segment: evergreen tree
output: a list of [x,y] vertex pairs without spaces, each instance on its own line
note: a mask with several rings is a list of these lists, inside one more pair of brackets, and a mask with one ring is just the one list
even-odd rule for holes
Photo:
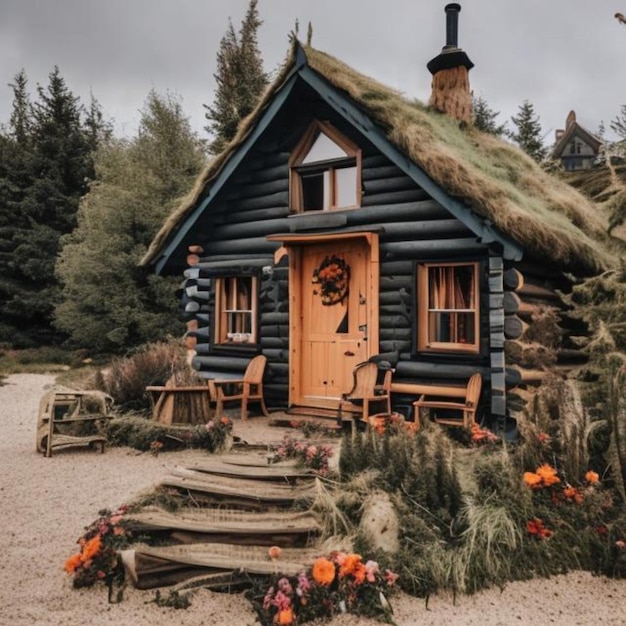
[[11,135],[19,146],[26,147],[30,141],[32,124],[31,105],[27,87],[28,80],[25,72],[23,69],[14,77],[14,83],[8,85],[13,89],[13,104],[10,122],[10,129]]
[[191,187],[204,162],[202,143],[192,131],[178,99],[170,95],[163,97],[153,92],[147,97],[137,135],[133,140],[116,140],[100,145],[96,155],[96,179],[80,206],[77,228],[63,239],[64,244],[57,265],[57,274],[62,282],[62,301],[56,308],[56,326],[68,334],[72,345],[100,352],[122,352],[135,345],[162,338],[168,334],[182,334],[184,329],[175,295],[178,280],[159,277],[138,266],[156,232],[172,209]]
[[214,75],[217,85],[213,105],[204,105],[206,109],[205,116],[209,122],[205,129],[213,138],[209,149],[215,154],[221,152],[236,133],[240,121],[254,109],[268,81],[268,77],[263,68],[262,58],[258,48],[257,33],[262,22],[259,17],[257,8],[258,0],[250,0],[249,6],[238,36],[230,19],[226,34],[221,39],[217,57],[217,71]]
[[3,183],[0,187],[0,340],[16,347],[23,347],[61,340],[51,326],[53,309],[59,293],[54,271],[60,237],[74,229],[79,200],[87,189],[87,180],[94,174],[88,139],[82,125],[80,100],[69,91],[56,66],[49,76],[48,88],[37,87],[38,100],[31,106],[28,95],[26,75],[23,71],[17,74],[12,85],[14,99],[9,131],[2,141],[1,167]]
[[518,144],[520,148],[536,161],[540,162],[545,158],[547,151],[542,142],[541,131],[541,126],[539,118],[535,113],[533,105],[526,99],[519,108],[518,115],[510,117],[516,129],[516,130],[509,133],[510,138]]
[[87,108],[84,123],[84,131],[86,135],[89,149],[92,154],[96,152],[98,146],[102,143],[110,141],[113,135],[113,126],[111,122],[105,119],[100,105],[96,98],[91,93],[89,107]]
[[611,121],[610,126],[613,131],[622,139],[620,140],[626,140],[626,105],[622,105],[620,110],[620,114],[613,120]]
[[481,97],[477,97],[472,94],[472,117],[475,128],[484,132],[498,136],[502,136],[506,130],[506,123],[500,124],[496,124],[496,119],[499,113],[490,108],[485,99]]

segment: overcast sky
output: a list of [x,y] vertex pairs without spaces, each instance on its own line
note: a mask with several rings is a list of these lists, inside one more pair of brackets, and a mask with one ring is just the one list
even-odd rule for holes
[[[8,123],[13,95],[8,85],[19,70],[25,69],[33,95],[37,84],[47,85],[49,73],[57,64],[70,89],[88,104],[90,91],[99,100],[107,117],[114,119],[117,134],[134,134],[141,108],[150,89],[178,94],[195,130],[206,138],[203,103],[212,101],[217,48],[231,16],[237,30],[246,10],[249,0],[0,0],[0,123]],[[553,141],[555,129],[563,127],[568,111],[575,109],[578,122],[594,133],[602,120],[607,128],[626,102],[626,27],[613,18],[616,12],[626,13],[626,0],[461,0],[462,9],[459,19],[459,42],[476,66],[470,71],[470,87],[500,113],[498,122],[508,121],[526,98],[536,107],[548,145]],[[289,33],[298,18],[302,38],[309,20],[313,26],[313,46],[338,58],[358,70],[424,102],[429,98],[431,78],[425,63],[438,54],[445,43],[445,0],[259,0],[259,10],[263,23],[259,31],[259,44],[267,70],[275,70],[286,54]]]

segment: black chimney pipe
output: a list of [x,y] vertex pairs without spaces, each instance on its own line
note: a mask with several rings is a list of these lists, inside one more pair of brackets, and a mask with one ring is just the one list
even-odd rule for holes
[[458,14],[461,10],[460,4],[456,3],[451,3],[445,6],[446,18],[446,44],[445,48],[454,48],[458,47]]
[[441,53],[427,64],[427,68],[433,75],[440,70],[461,66],[471,69],[474,65],[465,52],[458,48],[458,15],[461,10],[460,4],[456,3],[451,3],[445,6],[446,18],[446,44],[442,49]]

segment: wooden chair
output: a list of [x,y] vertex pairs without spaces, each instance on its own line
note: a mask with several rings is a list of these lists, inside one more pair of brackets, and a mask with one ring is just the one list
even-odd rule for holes
[[440,424],[452,426],[458,426],[470,428],[474,422],[482,385],[482,378],[479,373],[475,373],[470,378],[467,385],[464,398],[456,401],[448,401],[438,398],[428,399],[428,394],[422,394],[418,400],[413,403],[414,411],[414,418],[419,428],[420,414],[422,409],[444,410],[448,412],[458,413],[458,416],[445,415],[440,417],[435,414],[434,421]]
[[263,377],[267,359],[262,355],[258,355],[251,360],[247,367],[242,379],[210,379],[209,383],[213,396],[216,400],[216,416],[221,416],[225,402],[236,401],[241,401],[241,419],[246,421],[249,401],[259,401],[264,416],[268,415],[263,395]]
[[[339,421],[342,422],[344,410],[356,413],[360,419],[367,422],[370,415],[370,403],[384,403],[387,415],[391,414],[391,395],[390,391],[392,372],[391,368],[385,371],[382,384],[378,384],[379,370],[378,365],[373,362],[365,362],[357,365],[353,370],[353,387],[349,392],[342,394],[339,406]],[[375,413],[381,413],[378,409]],[[353,428],[357,425],[353,422]]]

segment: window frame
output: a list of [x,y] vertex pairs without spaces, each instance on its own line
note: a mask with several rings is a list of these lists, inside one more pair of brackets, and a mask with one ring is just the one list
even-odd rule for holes
[[[481,262],[477,260],[462,261],[431,261],[417,263],[415,280],[416,292],[416,303],[417,309],[416,314],[417,328],[415,344],[418,353],[454,353],[479,354],[481,349],[480,320],[480,272]],[[466,267],[470,265],[473,269],[473,307],[465,309],[456,308],[445,309],[450,312],[458,311],[465,312],[473,312],[474,316],[473,330],[475,339],[473,343],[455,342],[431,341],[429,337],[429,314],[437,309],[429,308],[430,294],[429,269],[443,267]]]
[[[314,120],[310,125],[294,149],[289,160],[290,176],[290,208],[293,213],[306,214],[357,208],[361,206],[361,182],[362,160],[361,149],[353,142],[344,136],[328,122]],[[305,209],[302,179],[304,175],[327,174],[329,175],[329,204],[319,209]],[[312,163],[303,164],[320,133],[324,135],[348,155],[344,158],[338,158],[316,161]],[[355,204],[342,206],[337,203],[338,196],[337,171],[355,167]]]
[[[233,273],[214,277],[214,320],[213,339],[215,348],[233,348],[240,349],[259,345],[259,277],[254,274]],[[251,302],[249,308],[241,309],[237,308],[235,302],[235,307],[229,307],[229,303],[224,304],[223,300],[227,297],[226,292],[226,281],[231,281],[231,294],[235,293],[238,280],[250,280],[250,289],[249,294]],[[250,332],[242,331],[238,332],[233,328],[229,326],[228,316],[237,313],[244,313],[249,315],[249,324]],[[243,340],[243,335],[247,335],[247,340]],[[237,339],[236,335],[241,335]]]

